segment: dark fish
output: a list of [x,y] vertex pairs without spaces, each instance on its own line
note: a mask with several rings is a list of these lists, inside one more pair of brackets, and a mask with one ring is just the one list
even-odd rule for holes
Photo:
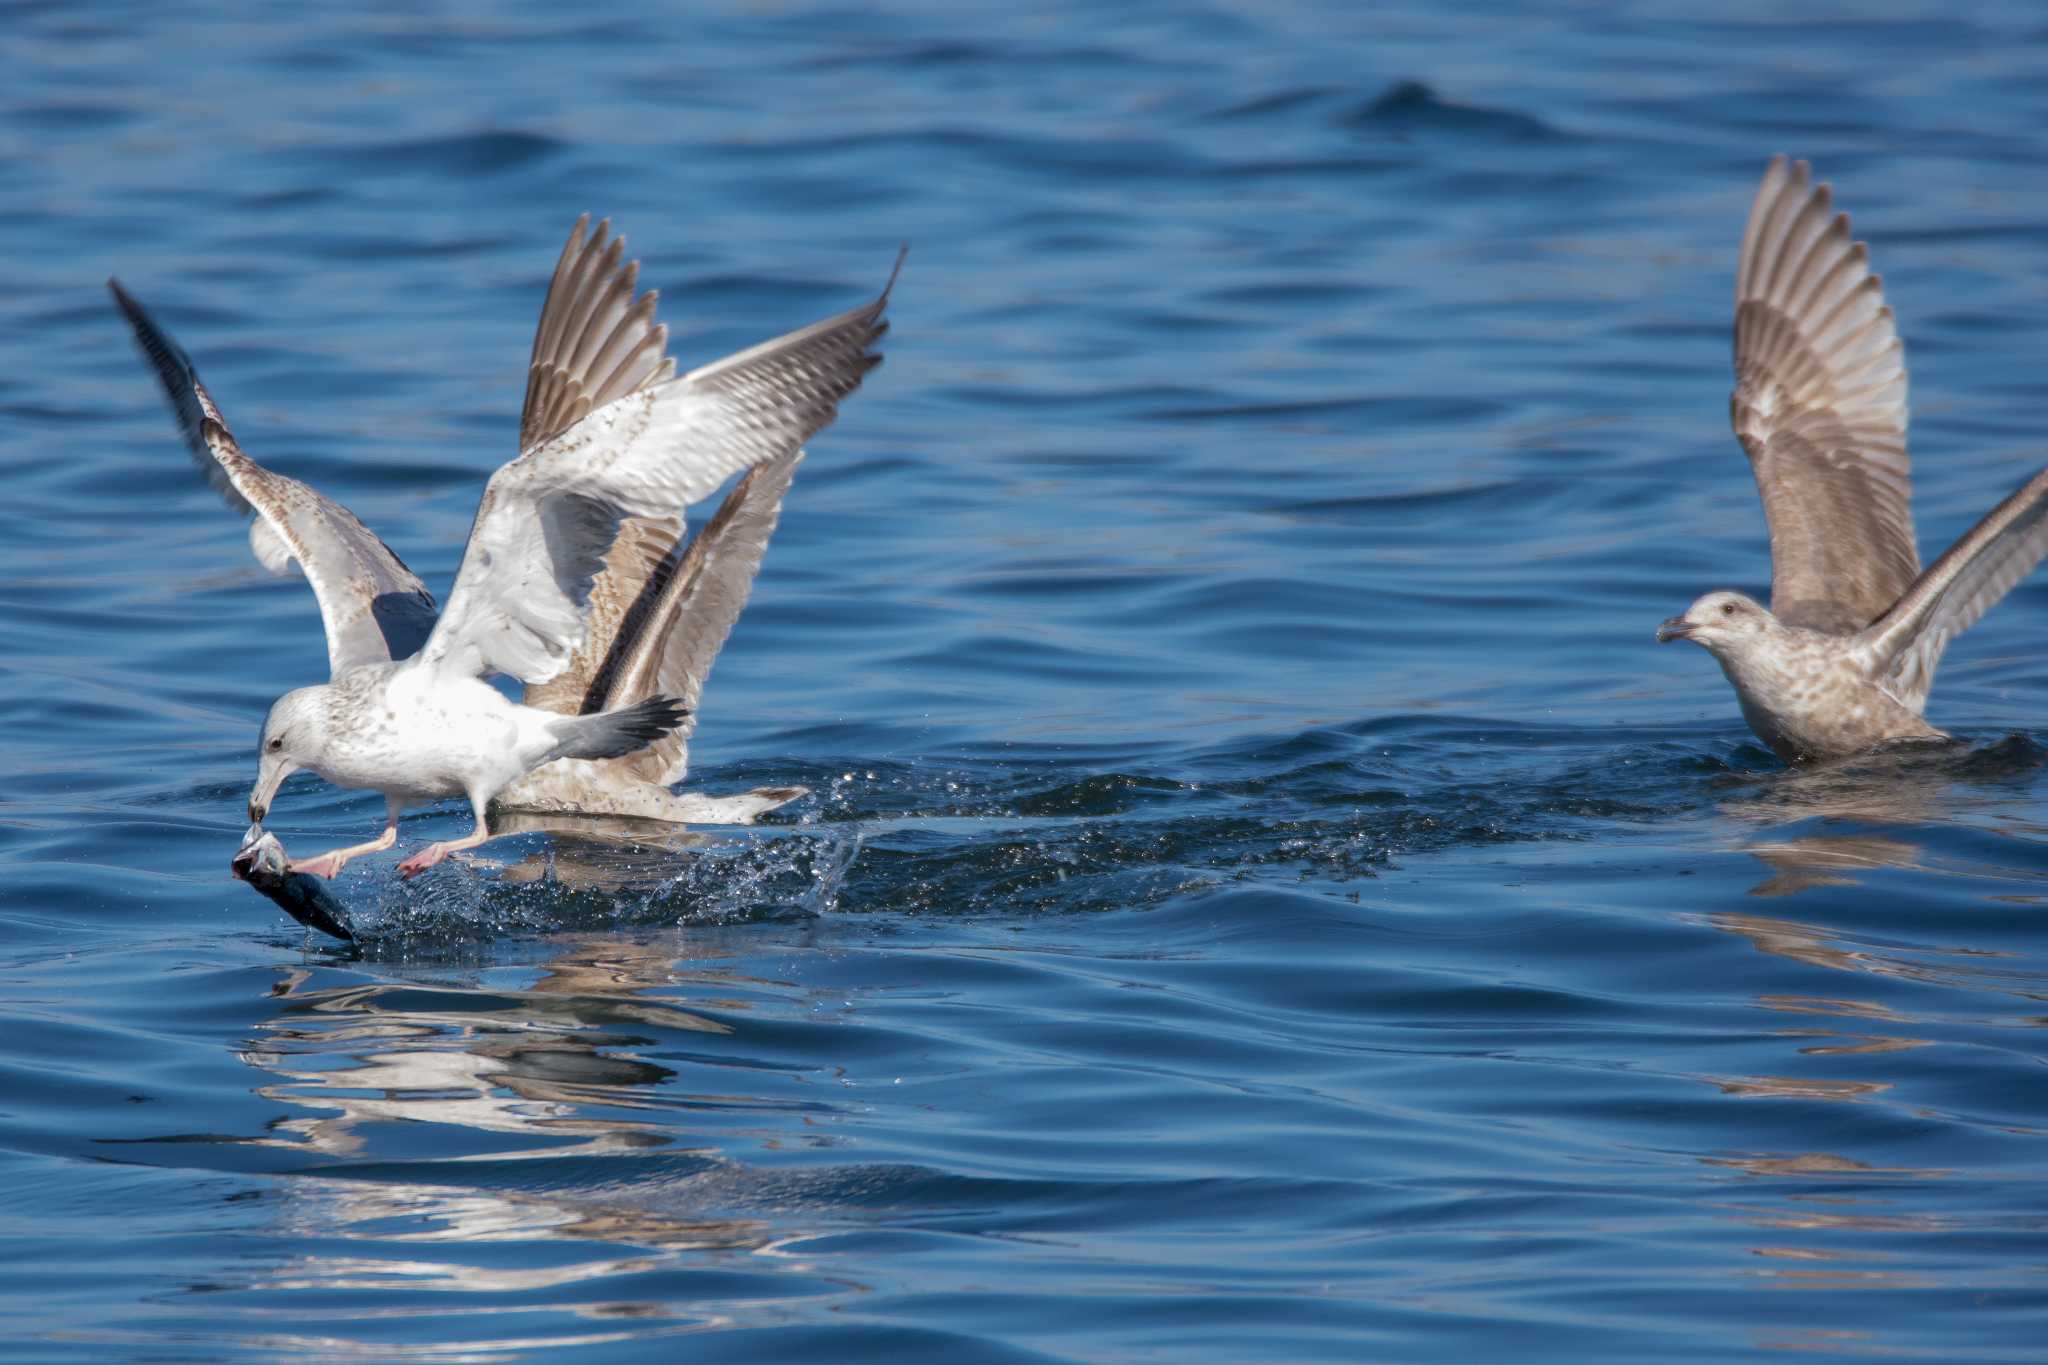
[[266,896],[298,922],[345,941],[355,942],[346,910],[318,877],[292,872],[280,840],[260,824],[252,824],[231,864],[232,874]]

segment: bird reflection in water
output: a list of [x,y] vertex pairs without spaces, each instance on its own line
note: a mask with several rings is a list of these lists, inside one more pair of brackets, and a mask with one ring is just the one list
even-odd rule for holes
[[[1751,1075],[1697,1074],[1733,1104],[1862,1105],[1909,1117],[1923,1097],[1878,1058],[1935,1047],[1942,1025],[1877,997],[1896,981],[1981,991],[1996,988],[2001,965],[1980,950],[1861,932],[1854,887],[1883,868],[1935,876],[1954,865],[1952,832],[1981,819],[2011,829],[2005,782],[2032,783],[2048,752],[2017,736],[1991,745],[1919,744],[1725,784],[1718,808],[1736,831],[1735,845],[1770,870],[1748,895],[1779,900],[1811,893],[1816,913],[1811,922],[1731,909],[1698,918],[1785,963],[1832,974],[1804,991],[1757,994],[1752,1006],[1769,1020],[1757,1042],[1767,1052],[1775,1039],[1783,1053]],[[1914,1280],[1887,1267],[1905,1237],[1949,1235],[1947,1219],[1914,1212],[1908,1188],[1955,1173],[1899,1162],[1897,1148],[1701,1153],[1698,1161],[1757,1181],[1755,1195],[1729,1201],[1726,1212],[1761,1235],[1746,1240],[1750,1265],[1740,1272],[1765,1285],[1803,1289],[1882,1290],[1910,1287]],[[1759,1336],[1757,1348],[1829,1349],[1811,1340]],[[1969,865],[1970,878],[2036,878],[2030,873]],[[1876,1128],[1845,1124],[1845,1132],[1879,1132]]]
[[[671,1059],[713,1050],[734,1025],[663,999],[710,976],[718,1015],[746,1011],[749,992],[786,987],[710,967],[722,954],[699,938],[598,933],[557,940],[529,986],[516,990],[391,981],[317,988],[313,970],[288,970],[272,990],[283,1007],[239,1056],[266,1077],[255,1092],[292,1110],[254,1140],[312,1158],[281,1186],[276,1215],[285,1257],[257,1271],[250,1288],[278,1292],[405,1294],[412,1319],[453,1313],[465,1321],[450,1326],[479,1360],[550,1349],[633,1342],[721,1325],[715,1305],[680,1306],[645,1292],[666,1272],[737,1252],[753,1267],[803,1273],[809,1265],[776,1256],[775,1232],[766,1220],[727,1214],[748,1174],[710,1144],[694,1145],[678,1117],[730,1108],[724,1096],[676,1093],[677,1070],[642,1055],[658,1048]],[[519,1316],[479,1321],[462,1296],[487,1294],[510,1306],[557,1298],[582,1324],[539,1326]],[[327,1356],[381,1355],[378,1335],[328,1327],[319,1339]],[[502,1178],[508,1160],[526,1174]]]
[[546,846],[509,865],[479,862],[480,867],[498,867],[501,880],[515,885],[551,879],[564,887],[609,892],[653,890],[676,878],[678,855],[710,845],[714,838],[668,822],[507,810],[496,818],[507,832],[542,832],[550,836]]
[[[644,1092],[675,1074],[630,1052],[651,1040],[620,1030],[647,1026],[670,1031],[724,1033],[728,1026],[679,1008],[639,998],[640,991],[672,981],[672,953],[614,938],[581,937],[563,945],[528,990],[480,990],[384,983],[301,992],[307,975],[294,971],[275,992],[289,1003],[241,1059],[282,1079],[257,1093],[319,1113],[279,1121],[273,1138],[348,1157],[365,1149],[362,1128],[390,1121],[445,1123],[479,1131],[544,1137],[546,1155],[615,1151],[668,1143],[661,1126],[589,1111],[644,1108]],[[327,1063],[345,1049],[354,1065],[338,1070]],[[297,1069],[299,1057],[318,1057],[320,1066]],[[585,1144],[564,1148],[563,1137],[583,1137]]]
[[1994,789],[2002,782],[2031,777],[2048,759],[2048,751],[2022,736],[1979,748],[1946,742],[1906,744],[1840,761],[1735,781],[1733,793],[1721,802],[1721,813],[1746,831],[1740,846],[1773,872],[1750,891],[1755,897],[1787,897],[1818,888],[1856,885],[1862,873],[1881,868],[1927,867],[1926,841],[1930,828],[1955,823],[1978,809],[2003,811],[2009,806]]
[[[656,1093],[677,1071],[636,1054],[657,1043],[674,1048],[673,1035],[729,1035],[728,1023],[646,996],[684,979],[678,960],[711,955],[684,943],[586,934],[559,944],[527,989],[505,990],[387,982],[308,990],[311,972],[293,969],[273,989],[285,1006],[240,1057],[267,1075],[256,1093],[294,1109],[255,1141],[338,1159],[292,1182],[294,1220],[318,1225],[321,1237],[436,1242],[562,1238],[662,1249],[760,1246],[767,1237],[762,1222],[650,1209],[639,1181],[683,1181],[728,1165],[716,1151],[680,1145],[677,1127],[662,1116],[691,1102]],[[580,1279],[640,1267],[638,1262],[585,1261],[555,1270],[505,1270],[450,1260],[425,1267],[395,1264],[381,1255],[374,1261],[316,1255],[297,1257],[283,1276],[297,1284],[364,1285],[366,1276],[431,1274],[466,1287],[490,1288],[483,1279],[558,1274]],[[482,1157],[576,1162],[586,1158],[634,1157],[632,1175],[609,1169],[601,1176],[537,1190],[474,1184],[465,1163]],[[447,1145],[461,1159],[401,1158],[419,1148],[397,1125],[440,1124],[465,1131]],[[719,999],[720,1010],[745,1009],[739,979]],[[379,1178],[364,1178],[349,1168],[364,1158],[377,1162]],[[407,1168],[402,1179],[381,1178],[392,1163]]]

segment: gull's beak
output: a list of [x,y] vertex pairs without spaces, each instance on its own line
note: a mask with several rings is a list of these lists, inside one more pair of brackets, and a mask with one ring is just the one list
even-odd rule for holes
[[1675,640],[1688,639],[1693,636],[1695,627],[1682,616],[1676,616],[1661,622],[1656,631],[1656,639],[1658,643],[1668,643]]
[[280,762],[276,766],[264,765],[260,768],[257,782],[251,793],[248,804],[248,814],[253,824],[262,824],[266,818],[269,808],[283,780],[297,769],[297,765],[287,762]]

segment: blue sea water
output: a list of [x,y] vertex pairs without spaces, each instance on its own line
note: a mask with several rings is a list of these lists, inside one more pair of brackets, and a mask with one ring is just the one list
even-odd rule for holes
[[[0,1186],[0,1357],[10,1361],[987,1361],[1710,1360],[1773,1352],[1951,1361],[2038,1361],[2048,1352],[2048,650],[2048,577],[2024,585],[1949,652],[1930,712],[1964,747],[1789,774],[1751,739],[1709,658],[1652,644],[1653,625],[1708,587],[1766,587],[1763,519],[1725,417],[1732,256],[1768,156],[1811,156],[1873,245],[1911,362],[1922,553],[1929,558],[2040,463],[2048,340],[2048,17],[2035,4],[1892,1],[1832,11],[1738,4],[920,6],[760,5],[672,15],[536,4],[324,7],[29,3],[0,8]],[[604,853],[527,834],[407,885],[368,859],[336,884],[369,933],[360,953],[302,931],[229,877],[262,709],[326,668],[310,595],[259,573],[239,526],[196,475],[101,283],[116,272],[186,344],[250,452],[348,502],[444,594],[484,475],[512,453],[532,319],[564,232],[587,209],[627,232],[687,366],[866,299],[908,242],[885,364],[811,448],[754,595],[705,692],[692,780],[712,792],[797,781],[811,797],[619,888]],[[272,819],[295,851],[366,838],[381,804],[295,778]],[[468,827],[452,804],[405,820],[406,849]]]

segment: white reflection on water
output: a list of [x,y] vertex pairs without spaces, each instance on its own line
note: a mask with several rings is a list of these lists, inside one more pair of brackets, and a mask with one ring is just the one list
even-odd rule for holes
[[[543,1310],[636,1324],[629,1330],[588,1334],[473,1336],[454,1329],[428,1353],[433,1360],[507,1360],[526,1352],[593,1346],[730,1325],[727,1314],[693,1308],[685,1314],[645,1297],[549,1302],[550,1295],[683,1266],[686,1254],[760,1252],[771,1245],[767,1221],[690,1212],[718,1200],[716,1188],[699,1192],[692,1171],[715,1176],[731,1165],[716,1150],[688,1148],[672,1122],[632,1116],[667,1108],[653,1092],[676,1073],[639,1055],[651,1040],[623,1028],[726,1036],[725,1022],[645,997],[650,989],[675,986],[686,951],[616,936],[588,935],[561,942],[523,991],[387,983],[306,991],[309,972],[289,971],[276,990],[286,1009],[264,1024],[262,1040],[238,1055],[268,1077],[257,1092],[297,1110],[256,1142],[321,1152],[339,1159],[335,1175],[303,1174],[281,1183],[277,1233],[294,1251],[250,1282],[253,1290],[404,1294],[411,1305],[360,1313],[367,1323],[413,1315],[460,1317],[494,1311],[417,1299],[416,1295],[500,1294],[518,1315]],[[634,1163],[576,1189],[458,1184],[471,1162],[513,1159],[631,1158],[657,1152],[665,1159],[658,1171]],[[363,1335],[239,1336],[244,1349],[289,1349],[307,1359],[412,1359],[426,1356],[367,1327]],[[419,1145],[399,1125],[447,1125],[469,1134],[445,1145],[451,1155],[409,1159],[402,1179],[356,1170],[356,1163]],[[590,1244],[569,1255],[477,1256],[470,1247],[551,1242]],[[810,1265],[749,1257],[751,1268],[783,1278]],[[475,1137],[481,1133],[534,1139],[506,1150]],[[728,993],[720,1009],[747,1008]]]
[[[548,1140],[531,1150],[493,1153],[494,1157],[615,1153],[671,1143],[664,1126],[599,1112],[642,1106],[641,1092],[671,1077],[672,1071],[639,1058],[613,1030],[630,1025],[682,1032],[725,1033],[727,1025],[682,1009],[637,998],[640,992],[673,979],[671,954],[620,938],[582,937],[565,942],[529,990],[475,991],[382,983],[300,993],[304,978],[287,979],[278,993],[288,1008],[265,1025],[261,1040],[241,1052],[242,1060],[277,1078],[257,1092],[310,1113],[282,1120],[262,1142],[306,1144],[334,1156],[356,1156],[368,1148],[364,1129],[383,1123],[440,1123],[482,1132],[534,1135]],[[586,1139],[565,1148],[562,1138]]]

